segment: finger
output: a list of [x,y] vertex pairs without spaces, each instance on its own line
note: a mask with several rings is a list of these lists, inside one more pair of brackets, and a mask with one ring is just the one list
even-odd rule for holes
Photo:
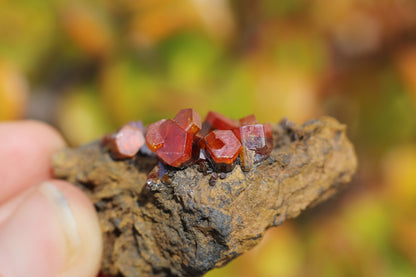
[[63,147],[65,144],[61,136],[51,127],[43,123],[35,121],[22,121],[18,122],[9,122],[0,124],[0,176],[2,177],[0,181],[0,204],[11,198],[27,188],[50,178],[51,174],[50,163],[51,155],[59,149]]
[[12,215],[0,225],[0,277],[25,277],[30,276],[41,277],[91,277],[96,276],[99,268],[102,248],[102,240],[97,215],[88,198],[78,189],[66,182],[54,180],[35,187],[32,192],[25,197]]

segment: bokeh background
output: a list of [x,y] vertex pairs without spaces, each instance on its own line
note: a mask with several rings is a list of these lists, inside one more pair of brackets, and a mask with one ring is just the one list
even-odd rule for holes
[[203,115],[212,109],[237,118],[254,112],[260,122],[277,122],[284,116],[298,123],[327,114],[333,116],[348,126],[348,134],[355,144],[359,159],[359,170],[350,187],[326,203],[277,228],[270,229],[260,245],[223,268],[207,273],[209,277],[236,276],[248,277],[297,276],[416,276],[416,1],[412,0],[124,0],[117,1],[105,0],[74,1],[68,0],[1,0],[0,5],[0,120],[35,118],[48,122],[60,130],[70,145],[76,146],[97,138],[131,120],[142,120],[147,123],[166,117],[172,117],[180,108],[192,107]]

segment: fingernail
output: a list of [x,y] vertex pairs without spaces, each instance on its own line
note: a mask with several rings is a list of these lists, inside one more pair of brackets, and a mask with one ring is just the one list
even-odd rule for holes
[[81,241],[76,222],[68,202],[65,197],[63,193],[53,184],[49,182],[44,182],[38,189],[49,201],[57,217],[63,231],[67,245],[67,265],[77,258],[77,256],[81,251],[82,246]]

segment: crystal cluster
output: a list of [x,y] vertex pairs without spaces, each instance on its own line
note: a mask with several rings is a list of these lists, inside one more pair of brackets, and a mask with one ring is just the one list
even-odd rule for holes
[[137,154],[142,147],[154,152],[163,163],[175,168],[182,168],[196,162],[207,161],[215,171],[224,172],[231,171],[238,160],[242,169],[246,171],[251,169],[257,164],[267,158],[271,153],[273,146],[272,130],[270,124],[259,124],[253,114],[236,121],[216,112],[210,111],[203,123],[199,114],[192,109],[183,109],[172,119],[163,119],[149,125],[145,133],[142,122],[131,122],[125,125],[114,134],[103,139],[103,144],[107,145],[112,156],[117,159],[132,158]]

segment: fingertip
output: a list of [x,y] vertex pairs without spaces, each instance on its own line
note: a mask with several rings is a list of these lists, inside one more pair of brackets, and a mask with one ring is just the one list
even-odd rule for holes
[[51,174],[50,163],[52,154],[66,145],[60,134],[50,126],[42,122],[33,120],[26,120],[24,121],[5,122],[0,124],[0,155],[3,159],[0,159],[0,176],[2,176],[2,181],[0,184],[0,204],[16,195],[20,192],[46,179],[50,178]]
[[14,123],[16,124],[20,124],[25,128],[31,130],[33,134],[37,133],[41,134],[43,138],[47,138],[47,142],[51,144],[49,145],[56,150],[61,148],[65,146],[67,144],[66,143],[62,136],[55,128],[48,124],[39,120],[27,119],[28,120],[24,120],[17,122]]
[[45,140],[51,147],[57,149],[61,148],[66,145],[65,141],[59,132],[54,128],[48,124],[44,122],[38,120],[30,119],[14,121],[5,121],[0,124],[0,133],[8,133],[16,135],[22,134],[23,135],[28,135],[32,139],[36,139],[40,138]]

